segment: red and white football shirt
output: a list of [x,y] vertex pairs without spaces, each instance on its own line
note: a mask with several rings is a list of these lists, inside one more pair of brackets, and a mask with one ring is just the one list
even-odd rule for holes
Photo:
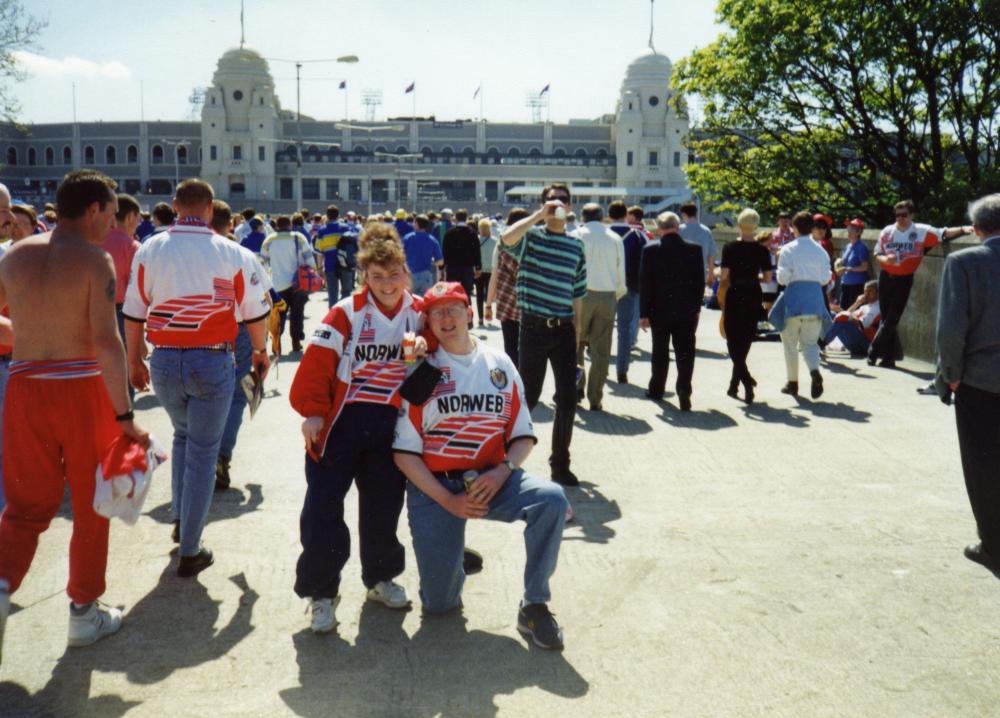
[[529,411],[525,402],[522,381],[508,355],[474,341],[475,349],[468,355],[453,355],[440,348],[428,357],[428,362],[442,370],[443,375],[431,398],[421,406],[404,403],[397,425],[393,451],[420,455],[429,469],[434,472],[468,469],[483,470],[501,463],[511,442],[521,438],[535,439]]
[[153,235],[145,241],[135,255],[123,311],[128,318],[146,322],[147,339],[154,345],[189,347],[205,346],[235,341],[238,321],[251,322],[267,316],[270,311],[266,281],[260,264],[237,244],[215,233],[204,223],[193,221],[180,221],[168,230]]
[[938,245],[943,234],[942,230],[937,229],[925,224],[912,223],[906,230],[899,230],[895,224],[888,226],[882,230],[876,245],[875,253],[883,255],[893,253],[897,256],[894,262],[881,265],[881,270],[893,275],[902,276],[914,274],[921,263],[926,252]]

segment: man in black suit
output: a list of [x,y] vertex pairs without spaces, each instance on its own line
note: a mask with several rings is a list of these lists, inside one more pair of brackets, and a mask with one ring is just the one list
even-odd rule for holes
[[658,240],[649,244],[643,249],[640,270],[640,328],[653,331],[652,372],[646,396],[657,401],[662,400],[669,368],[669,342],[673,342],[678,373],[676,388],[681,411],[690,411],[695,351],[695,335],[703,299],[705,283],[701,249],[684,241],[679,234],[680,219],[674,212],[663,212],[656,219]]

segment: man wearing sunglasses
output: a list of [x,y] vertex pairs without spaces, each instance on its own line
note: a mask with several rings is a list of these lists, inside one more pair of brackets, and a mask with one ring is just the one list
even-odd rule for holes
[[552,432],[552,446],[549,460],[552,480],[565,486],[577,486],[580,482],[570,469],[570,445],[576,406],[576,345],[579,334],[583,298],[587,291],[587,274],[583,243],[576,237],[566,234],[566,217],[570,207],[571,197],[569,188],[564,183],[553,183],[543,190],[541,198],[543,203],[537,211],[509,227],[500,238],[520,264],[516,284],[517,303],[521,313],[518,368],[523,379],[528,407],[533,410],[540,397],[548,363],[552,364],[555,382],[555,414]]
[[564,635],[546,605],[551,597],[549,580],[556,566],[568,504],[562,488],[549,481],[530,476],[520,468],[536,442],[521,380],[509,356],[472,339],[467,324],[473,314],[466,294],[459,282],[440,283],[428,290],[423,299],[429,326],[440,346],[427,360],[441,374],[433,391],[423,404],[404,403],[397,421],[393,449],[397,466],[407,476],[407,509],[420,580],[420,597],[425,613],[442,614],[460,607],[464,580],[463,551],[466,520],[483,518],[510,523],[520,519],[526,521],[524,591],[517,619],[517,629],[541,648],[561,649]]
[[896,223],[883,228],[875,248],[875,257],[880,267],[878,287],[882,318],[881,325],[869,348],[868,362],[871,366],[881,359],[880,366],[894,368],[897,357],[902,353],[898,335],[898,325],[907,303],[913,282],[913,277],[925,255],[942,241],[946,242],[972,233],[972,226],[938,229],[914,221],[915,205],[911,200],[903,200],[894,207]]

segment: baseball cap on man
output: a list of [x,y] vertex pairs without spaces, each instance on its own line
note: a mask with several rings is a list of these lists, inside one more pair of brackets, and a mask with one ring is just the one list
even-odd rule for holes
[[457,282],[438,282],[426,291],[423,299],[425,312],[429,312],[434,305],[447,301],[458,300],[469,306],[469,299],[461,284]]
[[854,227],[860,230],[864,230],[865,226],[864,222],[857,218],[855,218],[845,223],[845,227]]
[[822,223],[826,225],[828,228],[832,228],[833,224],[833,220],[828,216],[824,214],[818,213],[813,215],[813,220],[814,224]]

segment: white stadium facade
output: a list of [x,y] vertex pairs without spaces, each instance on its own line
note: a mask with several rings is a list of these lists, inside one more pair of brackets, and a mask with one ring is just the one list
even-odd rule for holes
[[316,211],[334,202],[344,209],[440,209],[443,205],[496,212],[515,204],[536,202],[540,189],[550,181],[566,181],[574,190],[574,203],[623,199],[652,213],[690,199],[684,168],[691,159],[684,143],[689,129],[682,103],[672,102],[669,84],[672,63],[666,56],[651,51],[628,65],[614,113],[594,120],[572,120],[568,123],[497,123],[486,120],[438,121],[434,118],[391,118],[385,122],[317,121],[282,109],[266,59],[248,46],[230,49],[220,59],[202,106],[201,121],[101,122],[38,124],[0,127],[0,177],[17,197],[36,204],[53,200],[56,186],[65,172],[82,167],[95,167],[118,181],[120,189],[135,195],[145,207],[171,195],[178,179],[198,176],[210,182],[219,196],[238,209],[249,205],[263,211],[288,211],[303,205]]

